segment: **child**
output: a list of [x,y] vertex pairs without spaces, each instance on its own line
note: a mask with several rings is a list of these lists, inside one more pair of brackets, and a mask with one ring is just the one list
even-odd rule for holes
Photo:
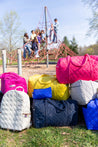
[[28,57],[30,57],[31,53],[31,48],[30,41],[29,37],[27,33],[24,33],[23,43],[24,45],[23,44],[24,48],[23,56],[25,60],[26,56],[26,49],[28,52]]
[[38,42],[37,37],[34,37],[34,40],[32,42],[32,48],[34,51],[35,57],[39,58],[37,57],[39,57],[38,50]]
[[37,35],[38,45],[38,49],[40,50],[41,37],[41,33],[39,31]]
[[44,30],[41,30],[41,42],[44,43],[45,41],[45,35]]
[[59,24],[57,18],[55,18],[54,21],[54,33],[53,38],[53,42],[57,43],[57,35]]
[[53,24],[51,24],[50,32],[49,33],[49,38],[51,42],[51,37],[54,29]]
[[31,32],[32,33],[30,38],[33,42],[34,38],[35,36],[36,38],[36,35],[33,29]]

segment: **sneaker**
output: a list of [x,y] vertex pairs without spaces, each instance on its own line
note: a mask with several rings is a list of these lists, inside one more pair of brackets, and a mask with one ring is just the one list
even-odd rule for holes
[[40,56],[38,55],[34,56],[37,58]]

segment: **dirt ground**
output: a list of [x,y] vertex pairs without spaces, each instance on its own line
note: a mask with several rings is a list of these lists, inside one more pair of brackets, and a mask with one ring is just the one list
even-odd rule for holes
[[[35,64],[35,65],[26,66],[22,66],[22,75],[26,80],[28,83],[28,78],[33,75],[36,74],[44,74],[55,75],[56,73],[56,64],[49,64],[48,68],[46,64],[38,64],[40,65]],[[7,66],[6,71],[9,72],[13,72],[18,73],[18,67],[14,65],[10,65],[12,66]],[[1,65],[0,67],[0,74],[4,73],[3,72],[3,69]]]

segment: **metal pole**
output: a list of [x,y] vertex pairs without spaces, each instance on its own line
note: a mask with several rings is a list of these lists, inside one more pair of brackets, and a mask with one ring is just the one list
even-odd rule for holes
[[2,50],[2,59],[3,69],[3,73],[7,72],[6,71],[6,50]]
[[22,75],[22,68],[21,55],[21,49],[18,49],[17,55],[18,61],[18,74],[21,75]]
[[48,53],[48,48],[47,47],[48,43],[48,39],[47,26],[47,7],[45,5],[45,26],[46,38],[46,46],[47,58],[47,68],[49,64]]

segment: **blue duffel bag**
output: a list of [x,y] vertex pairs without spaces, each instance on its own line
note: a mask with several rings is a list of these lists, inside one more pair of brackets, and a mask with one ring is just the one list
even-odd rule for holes
[[98,99],[97,98],[93,100],[92,100],[88,103],[86,109],[84,106],[83,109],[83,113],[85,121],[87,128],[87,129],[92,130],[98,130]]
[[72,126],[77,124],[78,120],[78,106],[76,101],[74,100],[69,99],[65,101],[61,101],[48,99],[40,99],[42,100],[33,99],[32,110],[32,112],[33,122],[32,122],[34,127],[39,128],[49,126]]

